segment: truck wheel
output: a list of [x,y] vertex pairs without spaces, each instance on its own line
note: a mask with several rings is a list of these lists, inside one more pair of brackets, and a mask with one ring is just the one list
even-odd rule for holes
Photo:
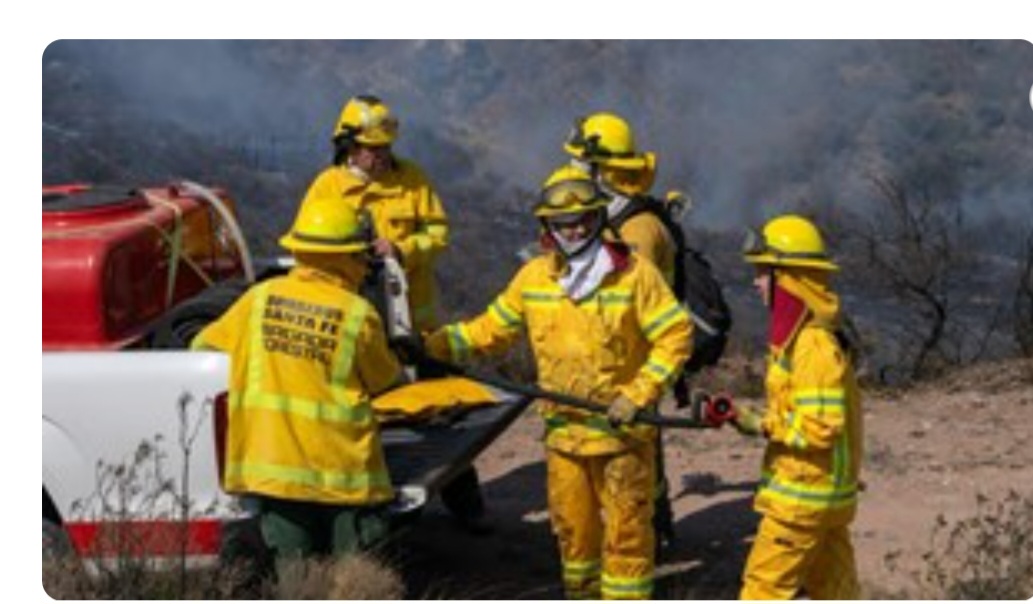
[[52,520],[44,517],[42,520],[42,557],[44,561],[57,561],[74,555],[75,551],[67,532],[58,524]]
[[152,337],[152,347],[159,349],[187,349],[194,337],[207,325],[222,315],[240,296],[247,288],[248,284],[241,280],[235,279],[222,282],[207,289],[198,295],[181,303],[170,311],[159,323]]

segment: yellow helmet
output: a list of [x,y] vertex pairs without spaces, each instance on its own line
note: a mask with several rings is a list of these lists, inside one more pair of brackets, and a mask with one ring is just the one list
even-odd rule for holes
[[582,213],[603,208],[608,204],[608,200],[588,173],[577,167],[570,165],[564,165],[552,173],[543,183],[538,203],[533,213],[540,218],[568,214]]
[[567,153],[579,160],[617,168],[636,170],[646,166],[646,157],[636,152],[633,133],[628,123],[618,115],[606,112],[599,112],[577,120],[564,146]]
[[280,238],[280,245],[293,252],[338,253],[351,253],[364,251],[369,247],[370,233],[368,220],[358,214],[352,207],[338,199],[330,198],[314,198],[302,204],[291,231]]
[[393,144],[397,136],[399,124],[397,119],[392,114],[390,108],[377,97],[369,95],[361,95],[352,98],[344,106],[334,132],[334,140],[345,139],[369,146],[381,146]]
[[830,271],[840,270],[838,266],[829,259],[821,234],[812,222],[798,215],[787,214],[770,220],[763,228],[763,233],[759,234],[753,230],[748,231],[743,251],[745,261],[753,264],[812,268]]

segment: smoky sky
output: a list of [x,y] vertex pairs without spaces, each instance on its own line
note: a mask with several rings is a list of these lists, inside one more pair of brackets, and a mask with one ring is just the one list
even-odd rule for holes
[[[698,219],[716,228],[759,218],[802,201],[848,203],[863,199],[869,174],[883,169],[913,174],[936,167],[954,174],[943,190],[976,207],[1033,215],[1033,113],[1028,102],[1033,78],[1033,46],[1027,42],[989,41],[602,41],[434,41],[58,41],[44,52],[44,129],[76,130],[82,118],[65,102],[59,112],[47,97],[47,70],[74,63],[81,92],[106,98],[112,110],[168,124],[219,144],[263,145],[273,141],[302,158],[293,177],[305,182],[328,158],[330,133],[341,104],[352,94],[373,93],[384,97],[403,121],[399,152],[433,168],[451,165],[443,153],[469,153],[473,171],[511,187],[533,189],[565,158],[561,147],[575,117],[599,110],[618,111],[634,126],[638,148],[659,153],[658,189],[686,189],[696,198]],[[447,192],[452,174],[435,174],[431,178]]]

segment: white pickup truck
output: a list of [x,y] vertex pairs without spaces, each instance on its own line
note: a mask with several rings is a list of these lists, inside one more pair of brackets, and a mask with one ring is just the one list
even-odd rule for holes
[[[198,562],[213,561],[219,556],[229,526],[246,533],[254,523],[246,504],[222,492],[219,485],[222,437],[225,426],[225,397],[229,360],[224,354],[211,352],[153,351],[43,353],[43,544],[45,556],[71,550],[88,559],[130,554],[156,558],[185,555]],[[474,409],[442,421],[386,425],[382,436],[390,469],[399,497],[392,509],[401,516],[415,516],[425,500],[476,457],[525,407],[528,399],[495,391],[501,403]]]
[[[221,439],[225,425],[224,391],[228,382],[228,359],[222,354],[163,350],[184,347],[198,330],[226,310],[249,283],[267,274],[256,270],[227,193],[186,181],[142,188],[84,184],[42,187],[43,415],[43,553],[71,550],[89,558],[124,555],[212,557],[220,554],[228,528],[252,526],[246,504],[220,492]],[[401,495],[395,510],[411,514],[450,477],[465,468],[525,407],[528,399],[493,391],[489,398],[502,403],[450,416],[451,420],[386,426],[383,439],[392,477]]]

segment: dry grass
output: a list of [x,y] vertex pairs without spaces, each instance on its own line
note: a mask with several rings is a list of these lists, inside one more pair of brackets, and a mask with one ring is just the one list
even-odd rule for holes
[[169,600],[230,599],[240,596],[239,587],[243,581],[245,569],[241,568],[222,567],[188,571],[185,582],[177,569],[160,569],[137,560],[125,559],[114,562],[111,568],[103,569],[89,568],[74,556],[60,559],[44,560],[42,568],[42,584],[48,595],[57,600],[91,600],[95,599],[118,600],[164,599]]
[[186,600],[247,598],[252,599],[307,600],[399,600],[405,597],[405,583],[397,571],[373,557],[361,553],[338,560],[322,559],[288,561],[280,566],[278,579],[268,578],[242,589],[251,576],[247,567],[222,565],[217,568],[189,571],[188,580],[181,585],[179,573],[129,561],[118,561],[122,567],[118,572],[89,570],[75,557],[45,560],[43,564],[43,585],[48,595],[57,600],[131,599],[136,600],[167,599]]
[[[1033,497],[1012,491],[1003,500],[994,501],[979,495],[977,513],[973,516],[950,524],[940,515],[931,536],[929,550],[922,556],[925,568],[912,574],[914,588],[895,593],[872,593],[871,596],[898,599],[1023,600],[1033,596],[1033,538],[1029,535],[1033,522]],[[891,552],[883,561],[891,571],[896,571],[899,552]]]
[[279,576],[273,594],[276,599],[308,600],[321,599],[344,600],[396,600],[405,598],[405,585],[397,571],[369,555],[357,554],[338,560],[331,559],[288,562],[279,567]]

